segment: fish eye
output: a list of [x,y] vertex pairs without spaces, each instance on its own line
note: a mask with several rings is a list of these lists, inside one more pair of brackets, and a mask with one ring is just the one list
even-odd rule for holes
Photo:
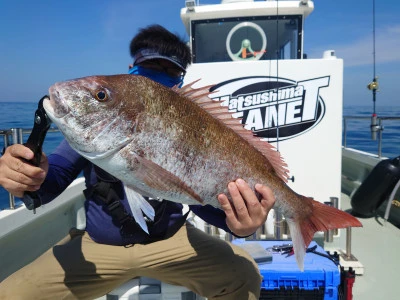
[[95,97],[98,101],[103,102],[107,101],[108,99],[108,95],[105,91],[101,90],[99,90],[95,92]]

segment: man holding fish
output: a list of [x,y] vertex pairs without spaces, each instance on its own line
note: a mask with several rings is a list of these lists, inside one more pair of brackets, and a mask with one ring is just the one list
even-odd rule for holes
[[[93,140],[93,145],[105,135],[115,140],[120,156],[116,156],[112,147],[102,144],[105,153],[86,156],[92,146],[88,144],[85,149],[71,148],[75,138],[65,141],[47,158],[43,154],[40,166],[35,167],[25,161],[33,159],[33,153],[23,145],[9,146],[0,160],[0,185],[19,198],[27,191],[37,191],[43,204],[56,198],[83,170],[87,186],[85,203],[87,223],[85,231],[75,229],[64,239],[33,262],[15,273],[0,283],[0,299],[93,299],[101,296],[134,277],[143,276],[154,278],[172,284],[181,285],[209,299],[227,299],[238,300],[259,298],[261,278],[256,264],[250,256],[240,248],[205,233],[186,222],[187,215],[182,213],[182,203],[163,200],[176,192],[184,183],[177,184],[175,176],[145,160],[145,153],[156,150],[146,148],[149,143],[135,145],[141,149],[129,148],[130,153],[138,151],[144,155],[124,160],[122,150],[131,141],[121,134],[120,126],[140,131],[140,125],[133,123],[120,125],[120,115],[109,114],[101,119],[92,117],[93,109],[86,111],[85,129],[79,136],[90,139],[92,133],[87,128],[94,124],[99,131]],[[181,202],[190,204],[190,210],[207,222],[237,236],[250,236],[265,221],[275,199],[271,189],[258,183],[251,187],[243,180],[237,179],[227,183],[227,188],[222,191],[215,190],[215,205],[194,204],[191,200],[202,201],[196,194],[194,188],[187,187]],[[191,61],[190,50],[183,40],[157,24],[140,30],[130,43],[130,51],[135,63],[129,69],[130,74],[143,76],[175,90],[182,85],[186,68]],[[138,176],[132,184],[110,175],[122,161],[133,169],[140,167],[138,174],[146,174],[146,178]],[[95,98],[99,102],[106,102],[113,92],[96,88]],[[68,109],[67,105],[53,111],[48,103],[48,112],[57,115]],[[192,187],[211,184],[204,176]],[[169,151],[178,150],[160,145],[157,151]],[[60,91],[51,90],[52,97],[62,96]],[[183,87],[183,95],[197,92]],[[153,184],[157,194],[145,188]],[[114,156],[111,161],[105,163],[111,152]],[[156,130],[152,139],[159,139]],[[121,84],[119,90],[127,88]],[[158,182],[160,176],[166,180]],[[192,170],[198,169],[193,163]],[[69,133],[62,131],[67,138]],[[178,158],[173,164],[179,164]],[[166,183],[172,184],[165,188]]]

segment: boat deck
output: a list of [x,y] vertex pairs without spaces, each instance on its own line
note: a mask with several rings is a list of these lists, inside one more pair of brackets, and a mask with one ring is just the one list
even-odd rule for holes
[[[384,224],[384,219],[380,218],[361,218],[363,228],[352,228],[351,235],[351,253],[358,260],[355,262],[346,262],[351,266],[358,267],[357,273],[363,273],[363,275],[357,275],[352,290],[354,300],[374,300],[378,299],[391,300],[399,299],[397,289],[393,283],[396,282],[395,275],[395,271],[400,269],[400,261],[397,257],[400,247],[400,229],[388,222]],[[340,233],[338,237],[334,237],[333,243],[324,242],[324,250],[329,251],[346,252],[346,229],[340,229]],[[347,211],[351,209],[350,200],[348,195],[342,193],[341,205],[341,209]]]
[[[397,255],[400,249],[400,230],[389,222],[385,223],[383,218],[363,218],[359,220],[363,223],[363,228],[352,228],[351,252],[364,267],[364,275],[357,275],[355,281],[353,288],[353,299],[370,300],[382,299],[389,300],[399,299],[397,288],[394,284],[397,280],[392,277],[396,276],[396,271],[400,269],[400,260]],[[346,250],[346,230],[341,229],[340,237],[334,239],[333,243],[324,243],[325,250]],[[346,210],[351,209],[350,200],[347,195],[342,194],[341,209]]]

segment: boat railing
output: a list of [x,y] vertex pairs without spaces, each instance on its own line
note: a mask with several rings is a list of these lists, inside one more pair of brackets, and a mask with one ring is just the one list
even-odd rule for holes
[[[0,129],[0,135],[3,139],[3,141],[4,149],[10,145],[15,144],[22,144],[24,143],[23,136],[31,133],[32,129],[15,128],[12,128],[8,129]],[[15,198],[11,193],[7,193],[9,194],[9,205],[10,209],[15,209],[16,205],[15,204]],[[49,133],[59,132],[60,131],[56,128],[51,128],[48,130],[48,134]]]
[[384,121],[386,123],[390,121],[400,121],[400,117],[391,116],[381,117],[355,116],[343,116],[343,147],[347,149],[347,134],[352,129],[348,127],[349,121],[354,121],[361,120],[370,121],[371,140],[377,140],[378,147],[377,152],[378,157],[381,158],[382,156],[382,145],[383,139]]

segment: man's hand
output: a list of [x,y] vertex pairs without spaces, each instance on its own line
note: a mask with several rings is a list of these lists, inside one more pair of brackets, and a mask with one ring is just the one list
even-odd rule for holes
[[32,166],[28,161],[34,158],[34,153],[29,148],[18,143],[7,148],[5,152],[0,158],[0,185],[16,197],[23,197],[25,191],[35,191],[39,189],[47,174],[48,170],[48,163],[46,155],[42,154],[41,162],[39,167]]
[[275,202],[274,196],[270,188],[260,184],[256,184],[255,187],[256,191],[261,195],[262,198],[260,202],[256,195],[244,180],[238,179],[234,182],[230,182],[228,185],[228,189],[233,202],[230,202],[227,196],[223,194],[218,195],[218,200],[226,215],[226,222],[230,230],[238,236],[248,236],[254,233],[266,220],[269,212]]

